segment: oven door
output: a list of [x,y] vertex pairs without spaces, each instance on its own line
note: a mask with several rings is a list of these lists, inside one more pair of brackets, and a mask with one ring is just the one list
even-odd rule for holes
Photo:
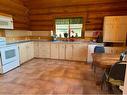
[[18,47],[15,45],[10,45],[12,46],[7,46],[0,49],[1,51],[1,55],[2,65],[4,65],[14,61],[19,60],[19,58]]

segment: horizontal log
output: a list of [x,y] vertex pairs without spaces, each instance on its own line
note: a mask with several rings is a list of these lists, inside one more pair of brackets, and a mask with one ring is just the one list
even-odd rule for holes
[[56,18],[62,18],[75,17],[86,17],[86,14],[84,13],[71,13],[67,14],[63,13],[65,14],[54,14],[48,15],[50,14],[44,15],[30,15],[30,20],[33,21],[47,20],[52,20]]
[[[30,20],[33,21],[48,20],[53,20],[55,18],[59,18],[74,17],[81,17],[86,18],[87,17],[87,13],[65,13],[67,14],[64,13],[62,14],[54,14],[48,15],[50,14],[44,15],[32,15],[30,16]],[[114,12],[89,12],[88,17],[88,18],[93,19],[103,19],[105,15],[106,16],[113,16],[118,15],[116,16],[121,15],[127,15],[127,11],[118,11]]]
[[93,19],[98,18],[104,18],[106,16],[116,16],[127,15],[127,11],[118,11],[114,12],[90,12],[89,14],[89,18],[95,18]]
[[85,30],[103,30],[103,25],[96,24],[98,25],[92,24],[94,25],[87,25],[85,26]]
[[93,4],[91,5],[100,4],[106,4],[120,2],[124,2],[122,1],[127,2],[124,0],[117,0],[119,1],[113,0],[102,0],[104,1],[100,0],[102,1],[97,0],[99,1],[95,0],[84,0],[86,1],[82,0],[75,0],[71,1],[65,0],[48,0],[50,1],[44,0],[38,0],[34,1],[36,0],[31,0],[28,4],[27,2],[27,6],[32,9],[35,8],[48,8],[53,7],[64,6],[68,6],[81,5],[85,5],[83,6],[88,5]]
[[[53,20],[45,21],[41,20],[43,21],[33,21],[29,24],[33,26],[35,25],[35,26],[39,25],[40,26],[47,25],[51,25],[55,24],[55,19]],[[103,24],[103,19],[88,19],[90,23],[86,23],[89,24]],[[86,20],[85,18],[83,22],[84,22],[85,24]]]
[[29,22],[29,18],[26,16],[13,16],[13,20],[16,22],[27,23]]
[[43,25],[41,26],[46,25],[51,25],[55,24],[55,22],[51,20],[47,21],[33,21],[29,24],[32,26],[37,25],[35,26],[40,25],[38,26]]
[[0,0],[0,4],[6,7],[17,9],[21,11],[25,10],[29,10],[22,4],[19,4],[14,2],[11,0]]
[[52,14],[51,16],[49,15],[31,15],[30,18],[30,20],[52,20],[53,18]]
[[63,13],[68,12],[66,13],[77,12],[88,12],[86,11],[92,12],[97,11],[97,12],[112,11],[110,12],[115,11],[120,11],[127,10],[127,5],[126,7],[127,3],[113,3],[112,5],[112,3],[107,5],[103,4],[96,5],[82,6],[76,6],[78,5],[66,7],[61,7],[47,8],[40,8],[36,9],[35,7],[35,9],[31,9],[30,14],[33,15],[37,14],[35,15],[40,14],[46,14],[51,13],[49,14],[58,13]]
[[18,23],[14,23],[14,29],[28,29],[30,27],[26,24]]
[[0,5],[0,11],[5,13],[15,15],[15,14],[22,15],[23,16],[28,14],[28,10],[20,10],[15,8],[11,8],[3,5]]
[[54,29],[54,27],[52,26],[30,26],[30,30],[37,31],[50,31]]
[[21,0],[11,0],[12,2],[23,5],[23,1]]

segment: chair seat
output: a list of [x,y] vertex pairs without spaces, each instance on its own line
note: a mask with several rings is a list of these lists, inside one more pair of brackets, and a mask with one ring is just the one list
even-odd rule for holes
[[109,78],[109,80],[106,80],[113,85],[118,86],[123,86],[124,85],[124,81],[120,80],[116,80],[112,78]]

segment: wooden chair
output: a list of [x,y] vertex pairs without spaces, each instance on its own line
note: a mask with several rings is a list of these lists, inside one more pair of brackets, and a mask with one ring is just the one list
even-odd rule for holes
[[[94,53],[105,53],[105,51],[104,46],[95,46],[94,51]],[[94,62],[94,58],[93,56],[92,68],[94,71],[95,73],[96,69],[96,66],[94,64],[95,60]],[[94,54],[91,55],[94,56]]]
[[102,82],[102,86],[105,82],[106,84],[106,85],[108,88],[109,92],[113,93],[112,92],[114,93],[113,88],[115,88],[115,90],[120,91],[119,88],[119,86],[123,86],[124,82],[125,72],[126,68],[126,64],[121,64],[122,60],[121,62],[117,62],[113,65],[111,67],[109,70],[105,70],[105,72],[103,76]]

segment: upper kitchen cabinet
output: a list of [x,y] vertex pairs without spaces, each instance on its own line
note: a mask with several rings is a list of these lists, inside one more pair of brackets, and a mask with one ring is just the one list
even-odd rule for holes
[[103,41],[106,42],[112,42],[125,43],[126,41],[126,37],[127,27],[127,23],[126,19],[127,21],[127,16],[106,16],[104,19],[103,35]]
[[4,14],[1,15],[0,13],[0,29],[13,29],[13,20],[11,15],[5,15],[7,14],[3,15]]

